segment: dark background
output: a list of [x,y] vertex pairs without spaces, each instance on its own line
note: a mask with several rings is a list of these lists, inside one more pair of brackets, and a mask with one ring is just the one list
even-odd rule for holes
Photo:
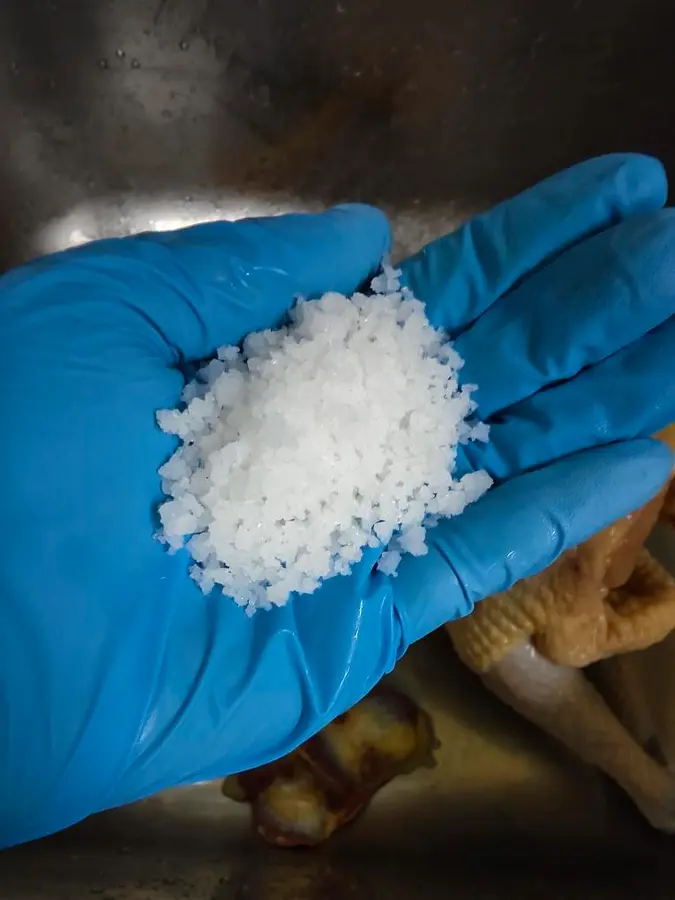
[[[393,210],[451,203],[468,212],[491,203],[578,159],[606,151],[639,150],[660,155],[671,170],[675,161],[675,58],[672,50],[675,4],[656,0],[201,0],[3,0],[0,10],[2,140],[0,144],[0,199],[4,208],[3,262],[32,254],[31,238],[43,223],[92,198],[181,191],[188,203],[193,193],[236,188],[264,193],[286,191],[311,204],[347,198],[373,201]],[[123,211],[116,210],[98,230],[124,231]]]

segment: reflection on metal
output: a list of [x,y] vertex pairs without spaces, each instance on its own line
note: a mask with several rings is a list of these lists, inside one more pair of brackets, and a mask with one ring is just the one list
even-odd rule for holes
[[[209,196],[165,194],[158,198],[140,193],[86,200],[73,206],[66,214],[37,226],[24,245],[24,256],[29,257],[60,251],[91,241],[109,237],[120,237],[146,231],[168,231],[217,220],[231,221],[250,216],[271,216],[291,212],[315,212],[324,208],[322,204],[281,194],[227,193],[214,191]],[[396,257],[414,252],[438,236],[457,227],[467,216],[459,214],[456,205],[449,203],[444,206],[432,207],[420,210],[413,206],[408,209],[389,210],[393,228]]]
[[245,217],[276,215],[298,208],[291,203],[270,202],[250,196],[214,196],[201,200],[191,197],[165,195],[160,199],[137,194],[101,200],[84,201],[73,208],[67,215],[49,222],[37,230],[32,240],[31,247],[35,254],[51,253],[102,238],[124,236],[145,231],[170,231],[201,223],[220,220],[231,221]]
[[[6,0],[0,6],[0,93],[4,134],[0,147],[0,266],[95,238],[296,209],[319,209],[342,199],[380,203],[393,217],[399,253],[416,248],[486,205],[583,156],[635,147],[675,160],[675,117],[670,114],[675,6],[662,0],[585,0],[556,6],[519,0],[320,2],[311,0]],[[443,634],[411,652],[393,679],[431,714],[440,743],[437,767],[397,779],[380,793],[366,815],[316,854],[265,853],[252,842],[245,809],[224,800],[216,783],[185,788],[87,821],[67,834],[0,856],[0,896],[21,900],[190,898],[194,900],[293,900],[528,897],[672,897],[669,874],[657,885],[658,861],[670,856],[672,844],[653,835],[608,786],[501,705],[456,661]],[[647,692],[660,698],[661,727],[673,742],[674,655],[665,644],[638,662]]]

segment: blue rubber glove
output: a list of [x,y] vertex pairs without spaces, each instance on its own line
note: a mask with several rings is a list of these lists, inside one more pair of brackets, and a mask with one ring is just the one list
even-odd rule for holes
[[298,293],[351,292],[375,270],[391,239],[385,218],[370,207],[342,207],[323,215],[211,224],[177,232],[101,242],[32,263],[0,279],[0,364],[2,372],[0,470],[4,473],[0,557],[0,846],[51,833],[97,811],[143,797],[159,789],[254,767],[286,753],[364,695],[413,642],[443,622],[470,612],[473,602],[549,564],[561,552],[637,506],[658,491],[673,465],[669,450],[646,436],[675,418],[675,219],[663,206],[667,184],[657,161],[620,155],[593,161],[555,177],[443,239],[405,263],[405,276],[435,322],[457,334],[467,380],[479,382],[480,411],[493,425],[491,445],[465,453],[463,467],[486,466],[501,483],[462,516],[435,528],[428,557],[405,559],[395,580],[374,572],[371,553],[349,578],[331,579],[314,595],[249,619],[233,602],[215,593],[205,599],[188,577],[186,555],[169,556],[153,538],[158,497],[157,467],[173,452],[173,441],[154,426],[155,410],[176,405],[183,383],[182,366],[255,329],[274,325]]

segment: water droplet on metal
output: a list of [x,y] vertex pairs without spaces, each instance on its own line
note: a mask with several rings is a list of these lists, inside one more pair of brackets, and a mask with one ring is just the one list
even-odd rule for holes
[[125,51],[121,48],[116,49],[116,57],[120,59],[123,59],[126,55]]
[[103,58],[99,59],[98,64],[99,68],[103,69],[107,69],[109,67],[109,63],[107,59]]
[[136,69],[140,68],[141,65],[139,60],[135,58],[131,60],[131,64],[132,68]]
[[13,60],[12,62],[11,60],[9,67],[12,74],[17,74],[19,70],[17,62]]
[[191,195],[185,195],[184,200],[184,201],[188,203],[192,202],[193,198]]
[[179,49],[183,51],[185,51],[189,49],[190,45],[188,41],[184,39],[179,42]]

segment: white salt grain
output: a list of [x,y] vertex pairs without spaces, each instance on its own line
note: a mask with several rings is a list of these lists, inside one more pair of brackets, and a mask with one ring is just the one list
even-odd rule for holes
[[471,427],[470,436],[472,441],[487,442],[489,438],[489,426],[484,423],[480,422]]
[[384,575],[394,575],[400,563],[402,557],[400,552],[393,550],[386,550],[381,556],[378,564],[378,568]]
[[426,554],[426,528],[435,525],[439,517],[458,515],[492,484],[486,472],[475,472],[453,479],[458,444],[467,440],[488,440],[487,426],[472,421],[474,385],[459,387],[456,375],[463,362],[443,334],[430,327],[422,304],[398,283],[399,272],[387,268],[372,283],[375,295],[326,293],[320,300],[298,303],[286,328],[249,335],[241,350],[224,346],[183,391],[184,409],[158,412],[159,427],[183,443],[159,473],[169,499],[160,507],[161,537],[173,551],[185,545],[195,562],[190,572],[206,593],[219,586],[249,611],[284,604],[293,593],[313,593],[324,579],[349,572],[367,546],[385,548],[378,566],[381,572],[394,575],[403,553]]
[[404,528],[398,538],[397,545],[404,553],[408,553],[414,556],[420,556],[425,555],[428,551],[425,541],[426,531],[422,525],[415,525],[410,527]]

